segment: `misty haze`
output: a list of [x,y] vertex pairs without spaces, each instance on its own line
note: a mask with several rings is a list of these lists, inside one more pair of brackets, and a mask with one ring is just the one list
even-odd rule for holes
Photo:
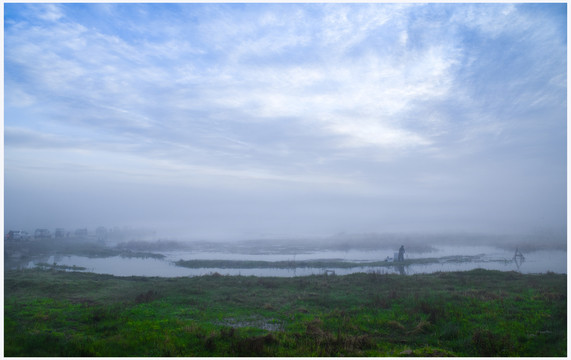
[[4,4],[4,208],[5,356],[567,356],[567,4],[29,4]]

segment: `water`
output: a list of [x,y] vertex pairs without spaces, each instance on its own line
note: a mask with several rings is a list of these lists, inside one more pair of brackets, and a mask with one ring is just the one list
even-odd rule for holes
[[[147,276],[170,277],[198,276],[216,273],[223,275],[262,276],[289,277],[323,274],[325,269],[313,268],[280,269],[276,268],[250,269],[203,268],[192,269],[176,266],[174,262],[180,260],[234,260],[279,261],[332,260],[358,262],[369,262],[382,260],[393,255],[393,250],[321,250],[305,251],[297,253],[281,254],[277,252],[249,253],[246,248],[242,251],[209,251],[163,252],[165,259],[145,258],[128,258],[119,256],[102,258],[93,258],[82,256],[51,256],[27,262],[19,267],[32,268],[41,263],[54,264],[71,267],[84,267],[89,272],[119,276]],[[413,264],[405,266],[365,266],[350,268],[328,268],[339,275],[361,272],[396,273],[404,274],[431,273],[442,271],[466,271],[478,268],[505,271],[517,271],[523,273],[544,273],[550,271],[556,273],[567,273],[567,257],[565,251],[551,250],[543,250],[526,253],[524,262],[520,264],[513,262],[513,252],[489,246],[440,246],[427,253],[405,253],[405,259],[439,258],[439,262],[424,264]],[[477,256],[476,260],[457,262],[457,256]]]

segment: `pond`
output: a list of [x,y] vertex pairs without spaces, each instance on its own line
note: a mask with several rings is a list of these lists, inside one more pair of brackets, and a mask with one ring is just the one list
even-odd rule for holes
[[[401,265],[388,261],[381,266],[368,266],[368,262],[379,262],[391,257],[395,254],[391,249],[363,250],[315,250],[284,254],[275,251],[250,253],[246,251],[198,251],[174,251],[160,252],[166,257],[162,259],[113,256],[114,257],[96,257],[57,255],[46,256],[12,266],[5,264],[6,268],[33,268],[44,264],[75,271],[83,271],[120,276],[147,276],[170,277],[198,276],[216,273],[224,275],[292,277],[328,273],[339,275],[362,272],[409,274],[457,271],[466,271],[478,268],[505,271],[517,271],[523,273],[567,273],[567,256],[565,251],[557,250],[542,250],[526,253],[523,263],[513,261],[513,252],[489,246],[438,246],[427,252],[405,253],[405,259],[413,263]],[[355,262],[361,265],[353,267],[319,267],[261,268],[228,268],[218,267],[186,268],[174,264],[179,260],[227,260],[250,261],[289,261],[293,262],[324,260],[335,262]],[[435,260],[427,263],[415,263],[413,261],[428,258]]]

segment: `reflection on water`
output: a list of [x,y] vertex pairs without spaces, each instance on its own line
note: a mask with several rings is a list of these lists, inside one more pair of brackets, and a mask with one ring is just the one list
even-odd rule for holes
[[521,265],[525,262],[525,258],[517,248],[513,259],[513,260],[517,268],[519,272]]
[[[536,251],[520,256],[509,251],[490,247],[473,246],[475,247],[441,247],[428,255],[420,253],[406,254],[406,259],[411,260],[425,258],[439,258],[438,262],[404,265],[396,263],[389,266],[362,266],[351,268],[336,268],[330,269],[301,267],[285,269],[247,269],[203,268],[193,269],[176,266],[173,262],[180,259],[189,260],[248,260],[281,261],[285,260],[300,261],[323,259],[333,259],[356,262],[369,262],[385,259],[391,250],[362,251],[358,250],[338,251],[323,251],[299,254],[245,254],[221,252],[166,252],[166,259],[144,258],[127,258],[118,256],[102,258],[92,258],[80,256],[47,256],[15,265],[5,261],[6,268],[32,268],[41,263],[73,267],[71,266],[83,267],[90,272],[120,276],[151,276],[166,277],[199,276],[214,273],[225,275],[292,277],[319,274],[324,274],[327,270],[337,275],[342,275],[359,272],[388,273],[406,275],[425,273],[473,270],[477,268],[505,271],[518,271],[522,273],[544,273],[548,271],[566,274],[567,266],[566,252],[553,250]],[[467,261],[458,261],[461,255]]]

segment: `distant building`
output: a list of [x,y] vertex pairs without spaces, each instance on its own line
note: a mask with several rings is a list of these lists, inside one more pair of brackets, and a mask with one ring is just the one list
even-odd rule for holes
[[66,234],[65,235],[65,230],[62,228],[58,228],[55,230],[54,237],[57,238],[64,238]]
[[51,238],[51,234],[49,230],[47,229],[36,229],[34,234],[34,238],[37,239],[47,239]]
[[96,229],[96,234],[97,240],[106,240],[108,235],[108,232],[106,228],[102,226],[101,226]]
[[13,241],[26,240],[30,237],[28,233],[24,231],[16,230],[10,230],[5,237],[6,240],[9,241]]
[[83,229],[79,229],[75,230],[75,235],[76,237],[85,238],[88,236],[88,232],[86,228],[81,228]]

